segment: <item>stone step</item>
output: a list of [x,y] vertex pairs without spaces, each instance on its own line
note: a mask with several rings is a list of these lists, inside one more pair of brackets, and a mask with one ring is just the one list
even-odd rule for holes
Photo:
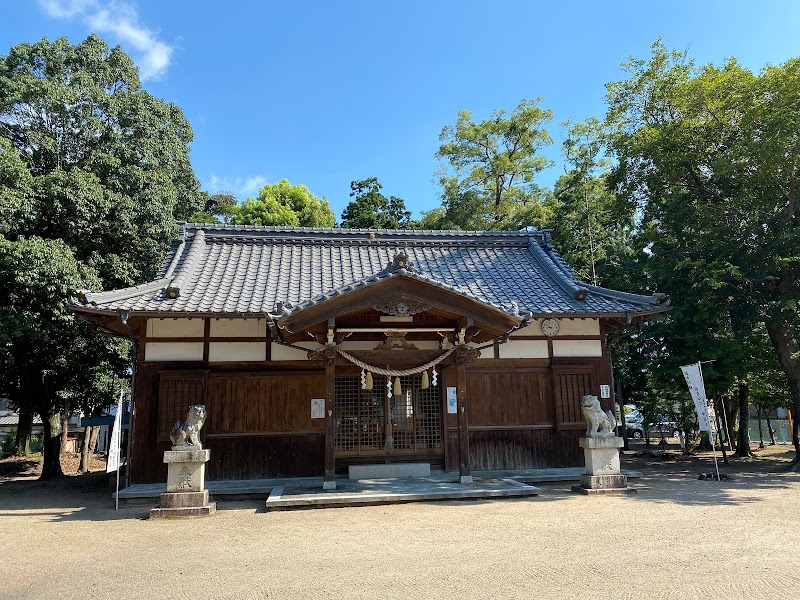
[[410,489],[362,490],[355,489],[332,492],[319,491],[310,491],[286,494],[282,486],[276,487],[266,502],[266,511],[271,511],[379,505],[418,502],[425,501],[493,499],[513,497],[538,496],[539,492],[538,488],[509,479],[498,481],[483,482],[470,485],[464,485],[457,483],[445,484],[433,482],[419,481]]
[[429,477],[431,473],[431,468],[430,463],[377,463],[375,464],[370,464],[350,465],[348,477],[353,480],[395,478],[412,477]]

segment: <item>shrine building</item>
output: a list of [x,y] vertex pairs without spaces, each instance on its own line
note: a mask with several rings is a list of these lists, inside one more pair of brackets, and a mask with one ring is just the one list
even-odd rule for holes
[[370,230],[183,224],[155,281],[107,292],[82,292],[73,308],[107,332],[134,340],[135,353],[129,473],[131,483],[166,481],[163,453],[170,448],[169,435],[176,421],[185,419],[189,405],[205,404],[207,419],[201,433],[202,446],[211,450],[206,476],[210,481],[323,475],[327,483],[354,464],[414,462],[460,472],[463,481],[474,470],[581,466],[584,457],[577,441],[586,427],[580,408],[581,395],[597,394],[605,410],[612,408],[614,386],[606,335],[667,311],[664,295],[643,296],[596,287],[579,281],[552,247],[548,231],[501,232]]

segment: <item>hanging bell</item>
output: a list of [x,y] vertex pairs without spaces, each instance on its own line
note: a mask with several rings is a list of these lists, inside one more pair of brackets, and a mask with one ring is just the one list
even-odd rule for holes
[[429,379],[428,375],[427,370],[426,370],[422,372],[421,388],[424,389],[428,389],[429,387]]
[[397,376],[394,382],[394,390],[393,388],[394,395],[401,395],[402,393],[402,388],[400,380],[399,376],[398,378]]
[[373,388],[373,380],[371,372],[367,371],[366,373],[365,380],[365,385],[364,389],[368,390],[372,390]]
[[432,372],[432,383],[433,387],[436,387],[437,385],[437,372],[434,365]]

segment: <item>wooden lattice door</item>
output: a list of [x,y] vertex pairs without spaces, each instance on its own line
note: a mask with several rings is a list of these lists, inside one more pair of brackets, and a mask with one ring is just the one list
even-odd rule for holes
[[373,390],[361,389],[359,377],[342,377],[336,379],[335,392],[335,446],[337,455],[377,455],[428,454],[442,450],[441,427],[441,405],[439,387],[422,388],[420,376],[401,377],[402,394],[387,396],[387,377],[373,376]]

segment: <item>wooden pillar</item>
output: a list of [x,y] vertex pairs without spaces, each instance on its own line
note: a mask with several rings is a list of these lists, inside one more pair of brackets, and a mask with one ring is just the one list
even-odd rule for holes
[[470,467],[469,454],[469,441],[467,411],[467,403],[465,373],[465,362],[456,362],[456,377],[458,406],[457,410],[458,424],[459,471],[461,483],[471,483],[472,479]]
[[336,489],[335,476],[335,422],[334,418],[335,408],[335,364],[337,351],[335,344],[328,344],[324,348],[307,353],[309,359],[324,367],[325,371],[325,418],[324,441],[324,462],[323,466],[324,476],[323,489]]
[[456,380],[458,403],[457,411],[458,423],[459,470],[461,483],[473,483],[471,472],[469,454],[468,410],[468,398],[466,386],[466,376],[465,371],[466,363],[474,361],[479,356],[480,352],[465,345],[458,347],[455,353],[456,367]]
[[335,423],[334,419],[335,407],[335,361],[336,355],[334,350],[331,357],[326,356],[325,367],[326,397],[325,395],[325,437],[324,460],[324,478],[323,489],[336,489],[335,476]]

